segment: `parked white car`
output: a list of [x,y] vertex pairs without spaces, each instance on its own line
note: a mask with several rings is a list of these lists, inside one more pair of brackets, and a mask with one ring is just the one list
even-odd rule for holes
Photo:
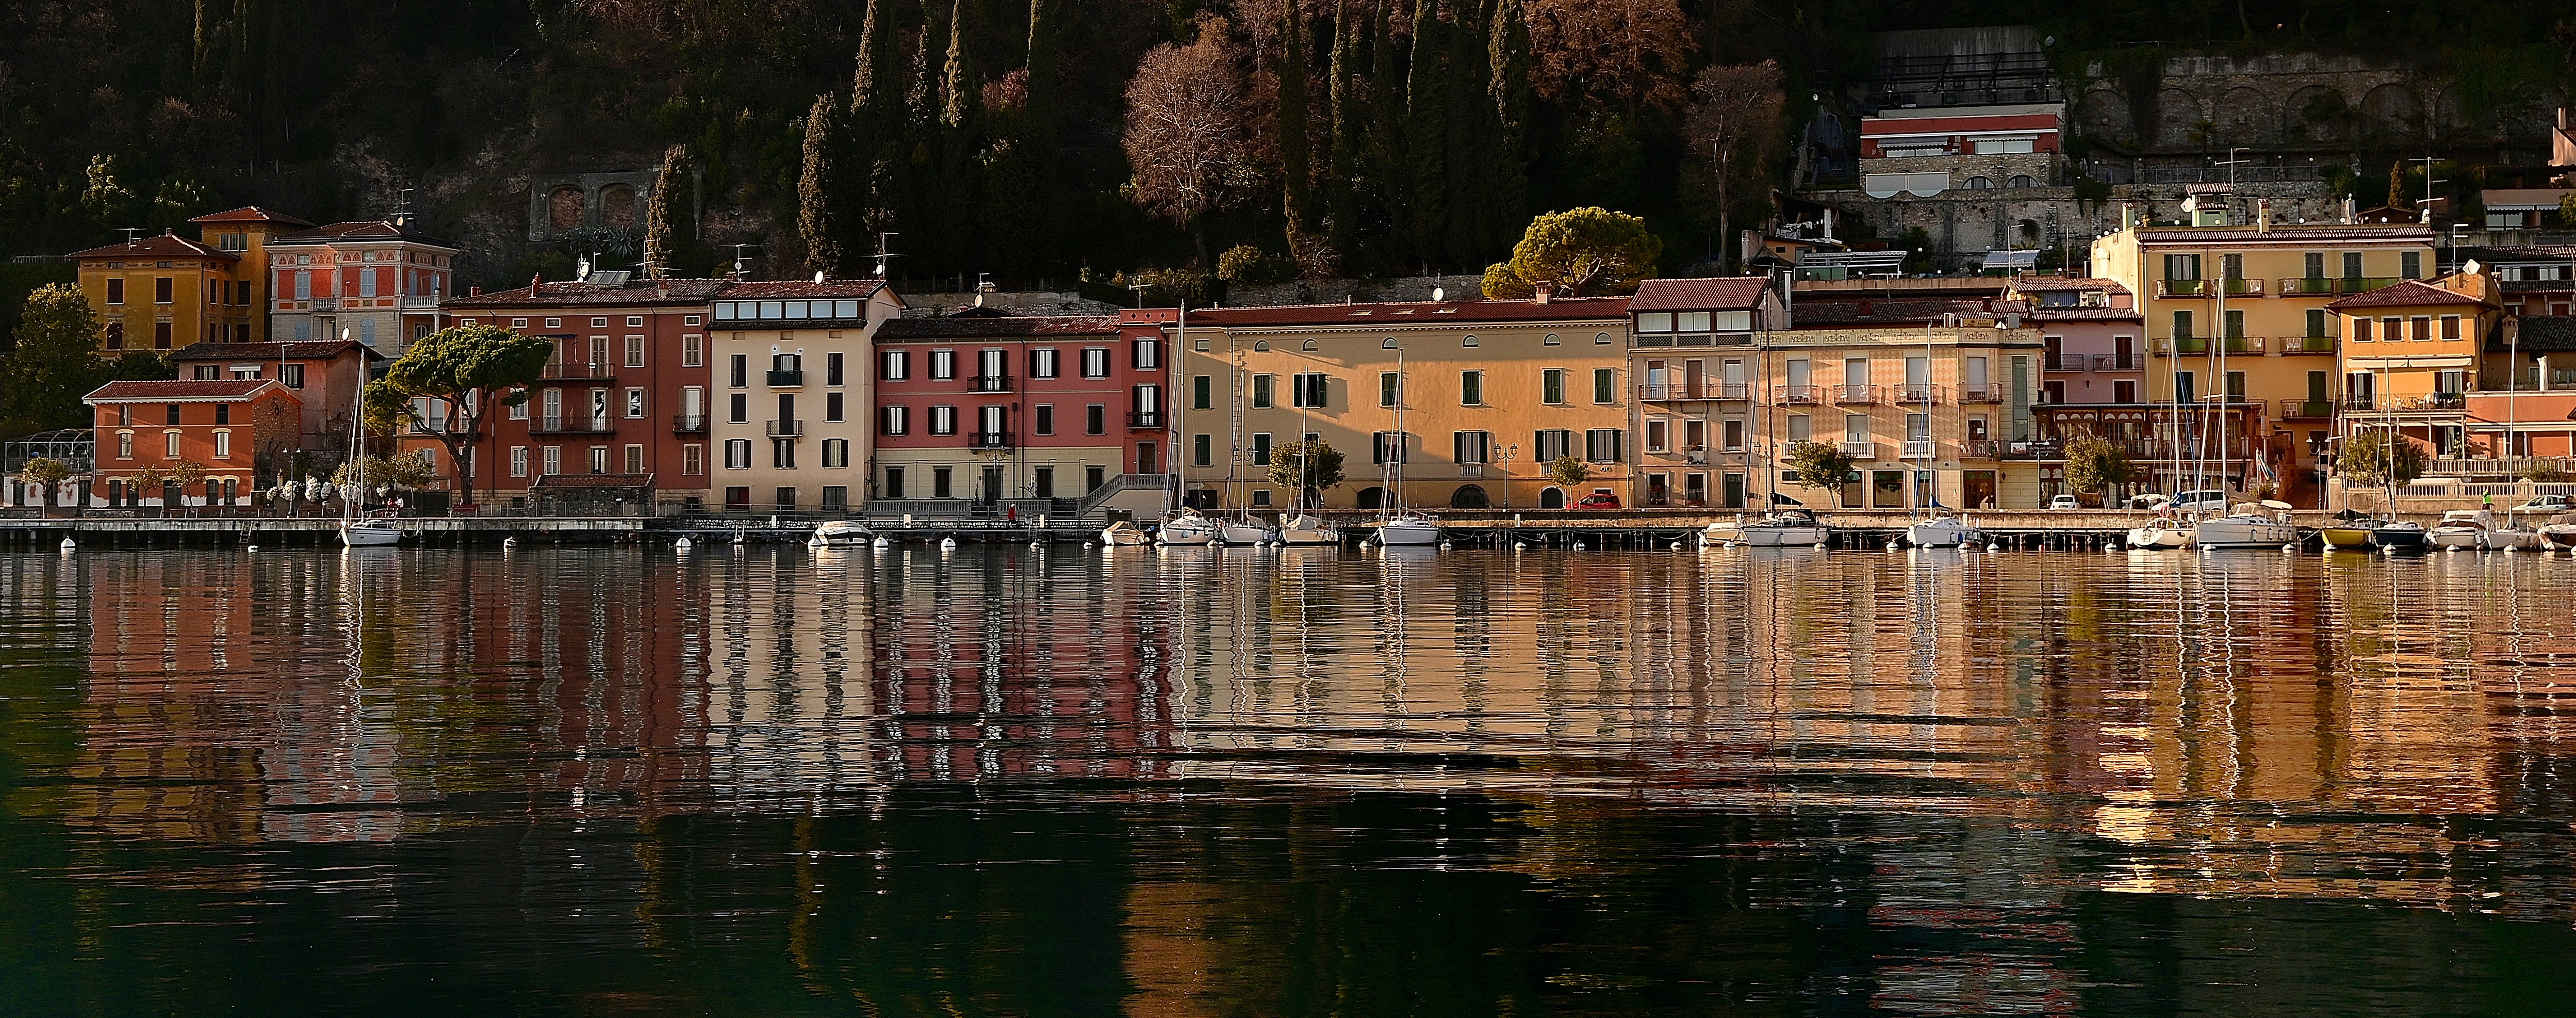
[[2075,510],[2081,508],[2076,496],[2069,494],[2060,494],[2052,498],[2046,508],[2053,511],[2060,510]]
[[2169,502],[2177,512],[2191,512],[2205,510],[2225,510],[2229,508],[2229,496],[2225,490],[2217,489],[2178,492]]

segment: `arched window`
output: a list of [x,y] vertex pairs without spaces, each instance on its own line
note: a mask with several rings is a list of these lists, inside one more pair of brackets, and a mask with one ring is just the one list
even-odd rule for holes
[[1476,337],[1472,335],[1467,335],[1462,338],[1461,346],[1465,348],[1473,348],[1479,345]]
[[1560,345],[1561,341],[1559,335],[1555,333],[1547,333],[1544,338],[1544,345],[1553,346]]
[[1595,345],[1611,345],[1612,341],[1610,336],[1607,332],[1596,333]]
[[1382,349],[1391,350],[1399,349],[1395,337],[1387,337],[1382,343]]
[[1317,340],[1309,338],[1302,343],[1302,350],[1306,352],[1316,352],[1319,348]]
[[2008,179],[2007,187],[2016,189],[2036,187],[2034,179],[2027,175],[2015,175]]
[[1253,348],[1254,352],[1268,352],[1270,348],[1267,340],[1255,341]]
[[1965,181],[1963,185],[1966,189],[1975,190],[1993,189],[1993,184],[1989,178],[1982,176],[1972,176]]

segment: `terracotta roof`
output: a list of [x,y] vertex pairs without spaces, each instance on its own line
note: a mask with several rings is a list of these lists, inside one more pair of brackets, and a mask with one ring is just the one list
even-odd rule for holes
[[312,223],[294,216],[255,206],[245,206],[238,208],[195,218],[188,222],[203,224],[246,222],[271,222],[294,226],[311,227]]
[[2033,293],[2046,292],[2081,291],[2128,292],[2124,285],[2113,279],[2099,278],[2037,277],[2025,277],[2011,281],[2011,290]]
[[383,355],[355,340],[318,340],[305,342],[197,343],[175,350],[172,356],[174,361],[317,359],[330,359],[351,348],[359,349],[372,359],[383,359]]
[[2084,307],[2049,308],[2033,307],[2023,313],[2027,319],[2037,322],[2086,321],[2143,321],[2142,313],[2136,308]]
[[214,258],[230,261],[238,261],[237,254],[216,249],[195,241],[173,235],[165,234],[71,253],[66,257],[72,259],[130,258],[135,259],[164,258]]
[[2455,251],[2451,260],[2463,262],[2473,260],[2486,264],[2535,262],[2564,263],[2576,259],[2576,246],[2564,245],[2516,245],[2512,246],[2462,246]]
[[2524,316],[2518,320],[2518,332],[2512,347],[2521,352],[2551,352],[2576,350],[2576,316]]
[[707,305],[727,281],[714,279],[675,279],[659,281],[639,280],[617,288],[578,282],[551,282],[539,284],[534,292],[527,287],[472,296],[451,298],[441,303],[442,309],[459,310],[664,305]]
[[273,238],[267,242],[273,246],[299,246],[325,244],[337,241],[403,241],[460,250],[457,244],[388,221],[348,221],[334,223]]
[[1052,316],[961,314],[941,317],[913,317],[890,319],[880,324],[874,337],[878,342],[918,339],[1098,335],[1117,335],[1119,320],[1115,315],[1056,315]]
[[1358,303],[1219,308],[1191,312],[1190,323],[1229,327],[1289,326],[1421,326],[1466,321],[1492,323],[1617,319],[1626,316],[1631,298],[1623,297],[1557,298],[1543,304],[1530,300]]
[[655,474],[550,474],[539,476],[535,488],[637,488],[654,486]]
[[1758,307],[1770,282],[1765,276],[1676,279],[1650,279],[1642,281],[1628,308],[1628,312],[1693,310],[1744,310]]
[[738,300],[743,299],[831,297],[871,297],[886,287],[882,280],[869,278],[828,280],[818,283],[810,281],[759,281],[725,282],[716,299]]
[[2355,308],[2442,305],[2480,305],[2484,303],[2475,297],[2431,285],[2419,280],[2404,280],[2389,286],[2344,298],[2325,304],[2326,308],[2336,310]]
[[275,381],[264,379],[222,379],[218,380],[123,380],[109,382],[84,397],[85,402],[177,402],[242,401],[265,388],[276,387],[284,391]]
[[2140,227],[2135,231],[2141,241],[2150,244],[2172,244],[2335,241],[2346,240],[2413,240],[2429,245],[2435,237],[2430,227],[2409,221],[2390,225],[2353,224],[2305,225],[2275,225],[2264,231],[2250,225],[2223,227]]
[[1838,327],[1860,325],[1921,325],[1947,313],[1980,318],[2029,313],[2027,303],[2015,300],[1939,299],[1908,299],[1836,300],[1811,300],[1799,302],[1792,311],[1793,328]]

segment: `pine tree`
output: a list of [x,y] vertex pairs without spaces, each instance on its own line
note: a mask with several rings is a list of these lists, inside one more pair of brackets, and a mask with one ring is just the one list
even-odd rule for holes
[[840,187],[834,156],[841,143],[838,134],[838,97],[827,94],[817,97],[806,119],[803,147],[803,167],[798,190],[799,203],[798,216],[799,235],[805,247],[805,267],[809,271],[840,275],[846,257],[838,202]]
[[1316,239],[1309,190],[1311,183],[1307,89],[1306,29],[1299,0],[1284,0],[1282,5],[1281,50],[1276,69],[1278,77],[1278,101],[1277,114],[1287,240],[1292,256],[1303,256]]
[[1426,266],[1443,257],[1447,218],[1447,70],[1445,30],[1432,0],[1416,0],[1404,122],[1406,177],[1403,230],[1410,240],[1411,253]]

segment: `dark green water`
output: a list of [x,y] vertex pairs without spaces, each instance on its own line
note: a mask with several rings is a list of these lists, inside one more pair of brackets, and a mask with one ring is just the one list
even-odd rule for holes
[[2576,561],[2454,555],[2403,562],[2270,555],[1586,554],[987,550],[537,550],[91,552],[0,557],[0,1014],[1099,1015],[2529,1015],[2576,1012]]

